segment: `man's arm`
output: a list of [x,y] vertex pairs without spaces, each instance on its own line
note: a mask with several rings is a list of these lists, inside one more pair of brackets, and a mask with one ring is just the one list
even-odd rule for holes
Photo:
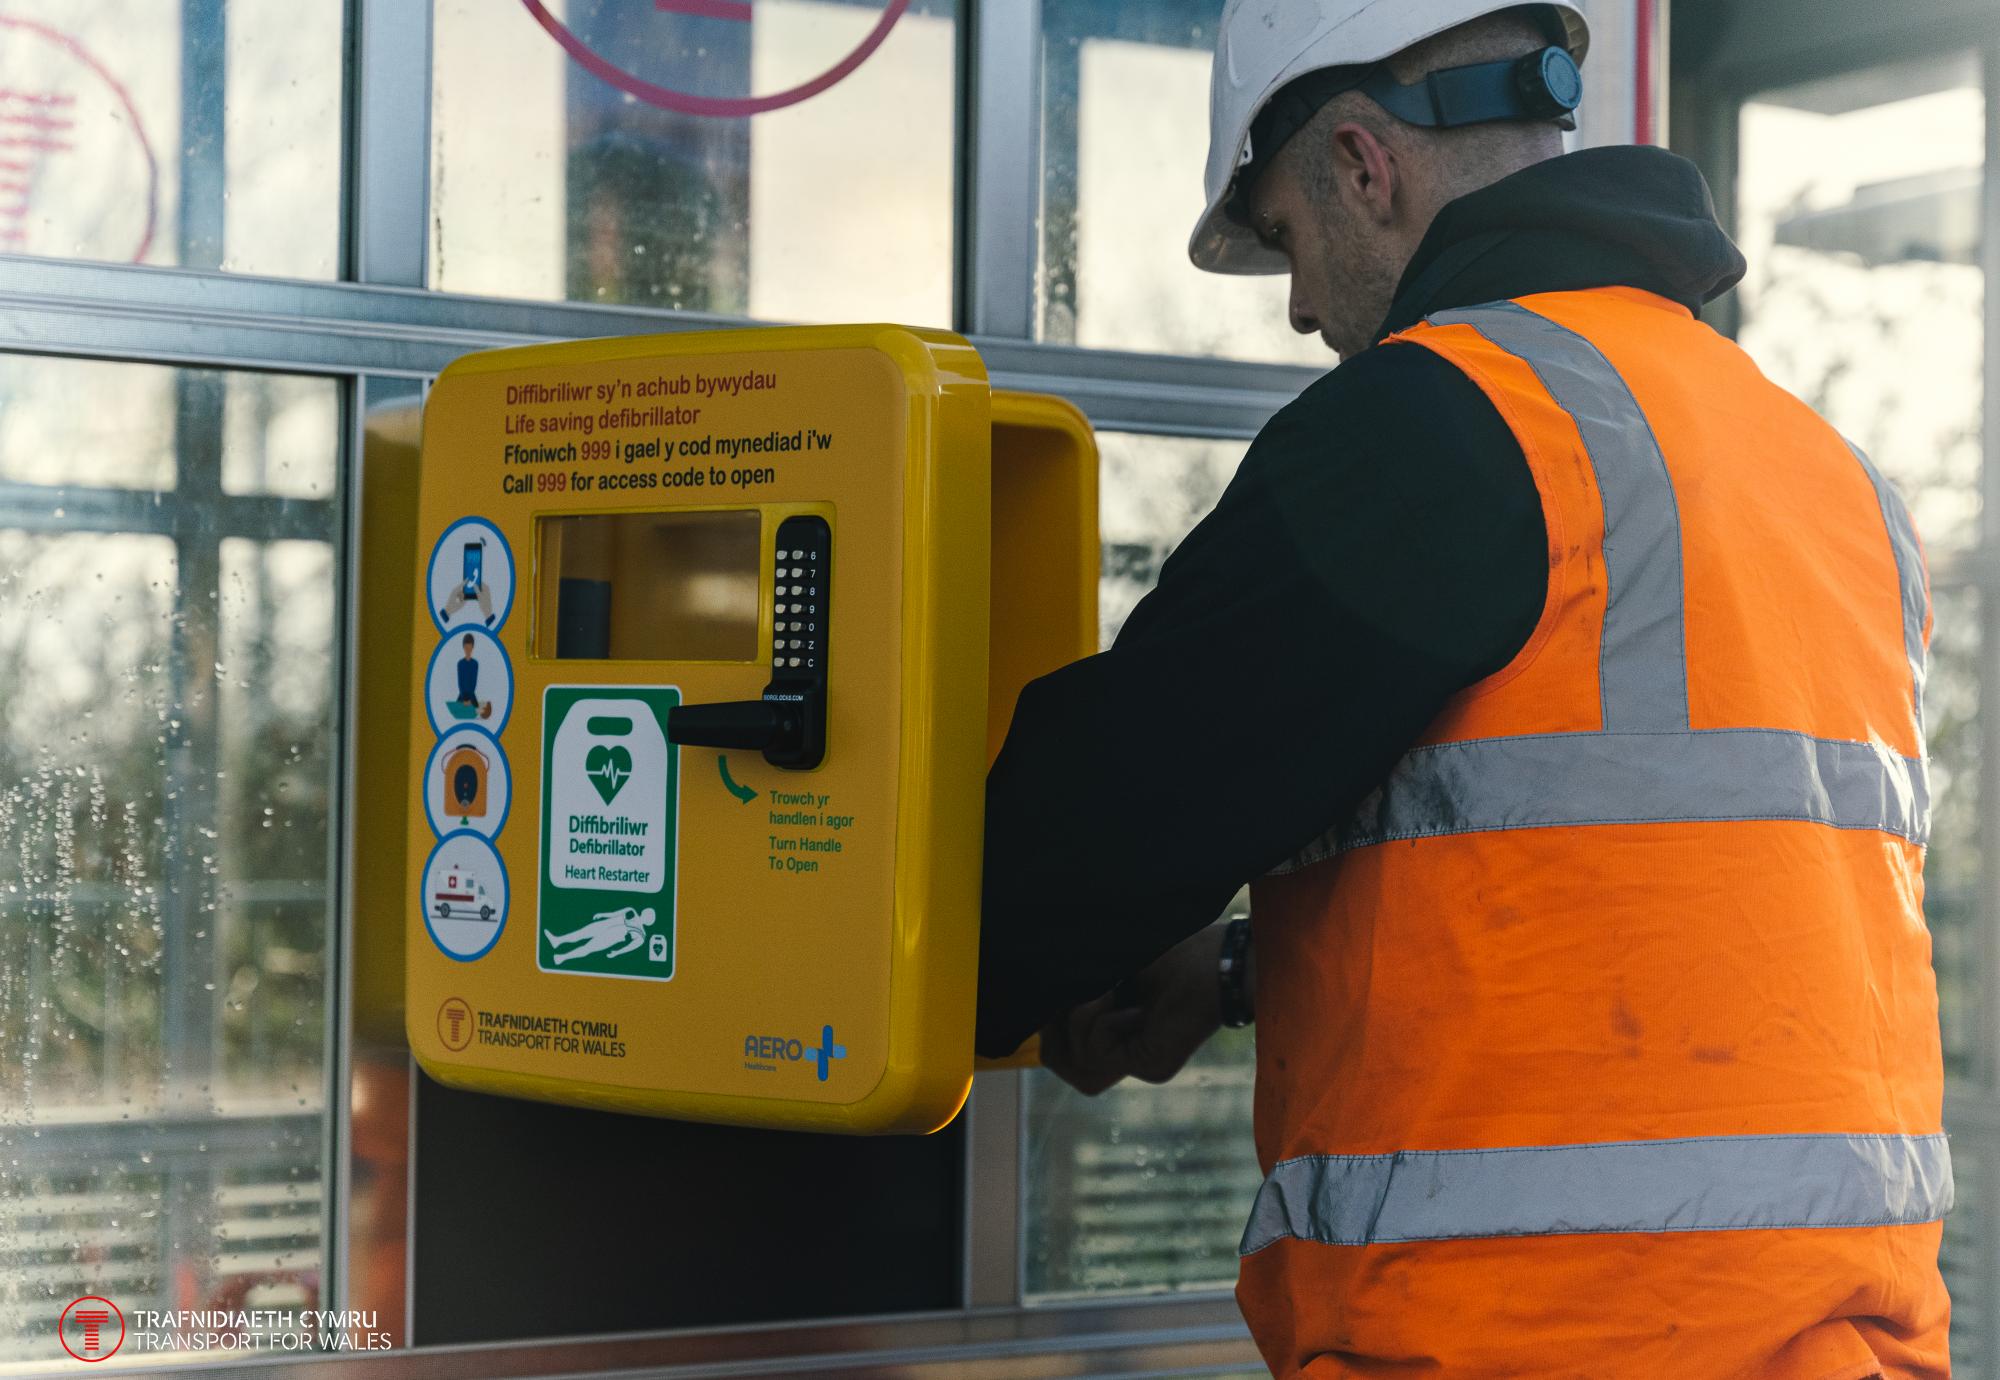
[[1339,821],[1373,790],[1455,693],[1506,666],[1530,636],[1546,600],[1547,538],[1538,495],[1518,442],[1481,391],[1458,370],[1419,345],[1375,348],[1316,383],[1265,427],[1216,509],[1183,541],[1110,649],[1028,685],[988,781],[978,1034],[979,1053],[1002,1056],[1057,1015],[1100,995],[1214,919],[1233,893]]

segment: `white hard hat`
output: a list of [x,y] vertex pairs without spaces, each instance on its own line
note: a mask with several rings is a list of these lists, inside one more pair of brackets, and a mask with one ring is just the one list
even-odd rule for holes
[[[1523,7],[1527,0],[1229,0],[1219,25],[1211,88],[1211,141],[1205,179],[1208,205],[1190,240],[1189,255],[1197,267],[1213,272],[1237,274],[1284,273],[1290,268],[1284,255],[1266,247],[1229,210],[1235,181],[1244,166],[1272,151],[1251,148],[1252,123],[1276,94],[1305,73],[1336,67],[1358,67],[1379,63],[1425,40],[1483,16]],[[1582,62],[1590,37],[1584,14],[1572,0],[1551,0],[1541,6],[1562,19],[1571,55]]]

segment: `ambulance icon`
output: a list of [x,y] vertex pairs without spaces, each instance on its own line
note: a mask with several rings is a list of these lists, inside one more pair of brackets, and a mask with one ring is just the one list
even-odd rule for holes
[[459,870],[451,870],[431,899],[438,918],[490,922],[495,918],[497,908],[485,885],[468,874],[462,875]]
[[419,898],[426,930],[440,950],[455,960],[468,962],[484,956],[498,941],[507,921],[508,883],[504,863],[488,838],[475,830],[461,829],[443,836],[424,867]]

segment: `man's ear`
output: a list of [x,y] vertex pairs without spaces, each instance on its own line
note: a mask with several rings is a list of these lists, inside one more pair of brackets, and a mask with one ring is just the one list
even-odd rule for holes
[[1331,130],[1332,164],[1335,179],[1363,211],[1380,226],[1393,223],[1395,195],[1401,170],[1394,153],[1372,130],[1359,122],[1343,122]]

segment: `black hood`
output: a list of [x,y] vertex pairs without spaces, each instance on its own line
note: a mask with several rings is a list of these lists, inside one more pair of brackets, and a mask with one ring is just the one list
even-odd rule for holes
[[1745,260],[1718,223],[1709,188],[1695,164],[1659,148],[1627,146],[1586,150],[1543,162],[1448,204],[1439,214],[1409,265],[1378,339],[1408,328],[1434,312],[1541,293],[1618,286],[1639,287],[1695,310],[1735,285],[1745,273]]

